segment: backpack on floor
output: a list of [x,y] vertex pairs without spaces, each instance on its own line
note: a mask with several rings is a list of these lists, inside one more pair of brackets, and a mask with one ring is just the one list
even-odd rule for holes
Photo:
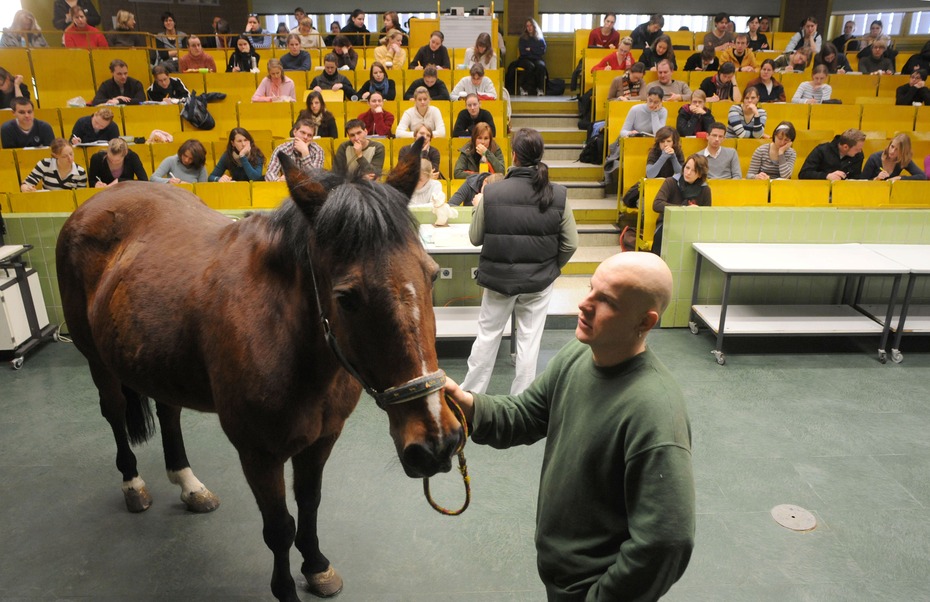
[[565,80],[560,78],[551,78],[546,81],[546,95],[555,96],[560,96],[564,94],[566,86]]
[[601,128],[598,132],[587,139],[579,156],[578,161],[584,163],[602,165],[604,154],[604,147],[605,129]]

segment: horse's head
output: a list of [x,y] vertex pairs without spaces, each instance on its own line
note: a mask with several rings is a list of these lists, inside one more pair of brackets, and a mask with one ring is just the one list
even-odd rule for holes
[[419,178],[419,151],[392,171],[385,184],[361,179],[345,182],[333,174],[302,172],[284,156],[282,162],[293,201],[311,225],[312,234],[308,269],[318,295],[322,314],[330,326],[330,346],[345,368],[357,378],[388,414],[391,434],[406,474],[412,477],[425,477],[451,469],[451,459],[464,439],[461,425],[442,398],[442,381],[435,350],[435,320],[432,305],[432,285],[438,274],[438,266],[425,251],[418,237],[417,224],[406,206]]

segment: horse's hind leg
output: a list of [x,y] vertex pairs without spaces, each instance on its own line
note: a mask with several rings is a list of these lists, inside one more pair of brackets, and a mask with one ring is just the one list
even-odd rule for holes
[[123,477],[122,488],[127,509],[131,512],[143,512],[151,506],[152,499],[138,473],[136,458],[130,447],[130,434],[135,443],[143,441],[151,434],[151,417],[147,399],[123,385],[117,378],[99,363],[89,361],[91,374],[99,393],[101,413],[110,425],[117,447],[116,465]]
[[263,537],[266,544],[273,554],[273,571],[271,586],[273,595],[282,602],[300,602],[296,589],[296,584],[290,573],[289,553],[295,537],[295,521],[288,511],[285,497],[284,464],[260,452],[244,451],[240,449],[240,458],[244,473],[261,512],[263,521]]
[[321,501],[321,488],[323,469],[339,433],[319,440],[292,458],[295,496],[298,507],[298,527],[295,545],[302,554],[304,559],[301,570],[307,580],[309,589],[315,596],[326,597],[335,595],[342,590],[343,580],[320,550],[317,525],[319,505]]
[[219,506],[219,499],[202,484],[193,473],[186,455],[180,421],[181,408],[171,406],[156,402],[156,410],[161,431],[167,474],[171,483],[181,487],[181,499],[190,511],[201,513],[213,511]]

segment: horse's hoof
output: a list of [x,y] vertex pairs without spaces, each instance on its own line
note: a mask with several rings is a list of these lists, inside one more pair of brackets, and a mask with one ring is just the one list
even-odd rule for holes
[[343,589],[343,581],[341,577],[331,564],[325,572],[304,575],[307,580],[308,589],[313,595],[325,598],[337,595]]
[[152,503],[152,498],[145,487],[135,489],[128,489],[124,491],[124,498],[128,510],[133,513],[139,513],[148,509]]
[[181,499],[185,504],[188,510],[197,513],[207,513],[212,511],[219,507],[220,503],[218,497],[205,488],[200,491],[191,493],[186,497],[182,494]]

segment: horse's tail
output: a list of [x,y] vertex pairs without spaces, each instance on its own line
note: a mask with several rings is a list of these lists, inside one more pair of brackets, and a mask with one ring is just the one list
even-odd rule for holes
[[155,424],[149,398],[122,384],[122,391],[126,401],[126,413],[125,417],[128,437],[131,444],[136,445],[146,442],[155,432]]

